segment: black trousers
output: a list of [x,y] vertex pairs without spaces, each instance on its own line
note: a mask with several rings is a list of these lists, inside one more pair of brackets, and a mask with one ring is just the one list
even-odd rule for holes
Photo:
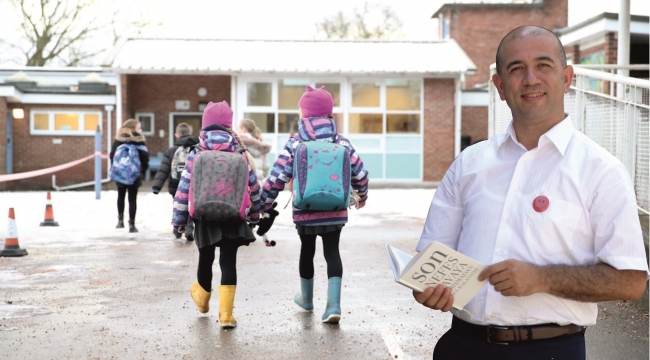
[[[324,255],[327,265],[327,270],[328,278],[335,277],[342,277],[343,269],[339,250],[340,230],[332,232],[329,232],[321,235],[323,243],[323,249]],[[306,279],[312,279],[314,276],[314,267],[313,260],[315,255],[316,245],[316,239],[317,235],[309,234],[300,235],[301,243],[302,243],[299,261],[299,273],[301,278]]]
[[506,345],[487,342],[487,335],[483,337],[468,334],[457,328],[452,328],[444,334],[436,344],[433,355],[433,360],[523,360],[585,360],[586,356],[584,332],[580,332],[548,339],[535,340],[513,343]]
[[125,198],[128,191],[129,213],[129,220],[135,221],[135,219],[137,208],[137,200],[138,186],[133,185],[131,186],[117,186],[118,192],[117,206],[119,215],[123,215],[125,208]]
[[[220,252],[219,261],[221,272],[221,285],[237,285],[236,261],[237,251],[240,245],[223,238],[224,243],[220,247]],[[197,280],[200,286],[209,293],[212,289],[212,279],[213,277],[212,268],[215,258],[216,244],[199,248],[199,262],[197,272]]]

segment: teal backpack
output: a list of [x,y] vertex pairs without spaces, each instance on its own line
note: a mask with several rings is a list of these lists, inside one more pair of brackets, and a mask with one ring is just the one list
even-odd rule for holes
[[293,167],[293,183],[292,187],[293,197],[293,206],[299,209],[325,211],[335,211],[347,209],[349,202],[351,183],[351,174],[350,151],[347,147],[337,142],[319,141],[304,141],[299,143],[295,149]]

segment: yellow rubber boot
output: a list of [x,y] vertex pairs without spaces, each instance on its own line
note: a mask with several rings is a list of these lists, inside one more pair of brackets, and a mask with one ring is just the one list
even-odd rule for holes
[[207,313],[209,310],[209,303],[211,296],[211,292],[207,292],[200,286],[198,282],[194,282],[191,286],[190,291],[191,295],[196,305],[198,310],[202,313]]
[[233,328],[237,326],[237,322],[233,315],[234,300],[236,288],[236,285],[220,285],[218,289],[219,297],[219,319],[222,328]]

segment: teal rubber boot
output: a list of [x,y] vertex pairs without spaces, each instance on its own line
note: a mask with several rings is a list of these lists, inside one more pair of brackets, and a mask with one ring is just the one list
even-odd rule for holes
[[325,323],[339,323],[341,316],[340,300],[341,292],[341,277],[332,277],[328,279],[327,305],[324,313],[321,320]]
[[313,311],[313,289],[314,279],[306,279],[300,278],[301,288],[301,292],[296,294],[294,298],[295,303],[299,305],[303,309],[306,311]]

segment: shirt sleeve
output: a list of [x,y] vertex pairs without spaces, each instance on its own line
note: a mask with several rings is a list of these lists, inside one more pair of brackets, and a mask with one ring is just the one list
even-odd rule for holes
[[617,163],[602,170],[598,176],[593,179],[591,192],[592,196],[589,213],[590,221],[594,234],[594,244],[597,263],[605,263],[619,270],[638,270],[645,271],[650,280],[646,253],[638,213],[636,198],[631,177],[623,164]]
[[435,192],[425,223],[421,237],[416,247],[416,251],[420,251],[432,242],[437,241],[453,249],[457,249],[458,241],[462,225],[464,213],[460,188],[461,157],[459,156],[452,164]]

